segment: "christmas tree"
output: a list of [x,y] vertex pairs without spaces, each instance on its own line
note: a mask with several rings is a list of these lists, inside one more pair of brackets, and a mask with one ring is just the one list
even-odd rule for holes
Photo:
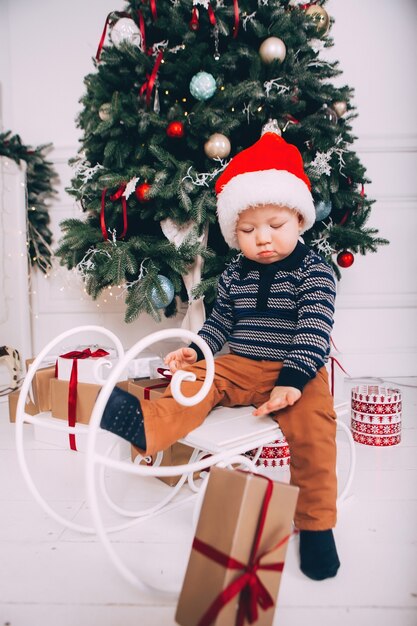
[[11,131],[0,133],[0,155],[10,158],[16,162],[25,161],[27,166],[26,174],[27,190],[27,246],[29,263],[33,267],[37,267],[46,275],[52,266],[52,233],[49,227],[50,221],[48,206],[48,201],[52,199],[57,192],[53,187],[57,180],[57,175],[51,163],[46,157],[52,145],[48,144],[41,145],[35,148],[31,146],[24,145],[19,135],[13,135]]
[[57,253],[62,263],[81,272],[87,291],[94,298],[111,285],[121,285],[126,295],[126,322],[146,311],[159,320],[162,309],[167,316],[176,314],[176,294],[192,308],[203,301],[208,310],[214,298],[218,277],[235,252],[228,249],[216,223],[214,183],[233,155],[258,140],[266,123],[280,130],[286,140],[300,148],[311,183],[317,216],[315,226],[305,234],[305,241],[331,263],[340,279],[340,268],[352,265],[355,253],[374,252],[387,241],[377,236],[377,230],[366,226],[373,201],[365,194],[366,172],[352,147],[353,91],[349,86],[335,87],[331,80],[341,72],[337,63],[321,59],[322,50],[333,45],[329,33],[331,22],[322,2],[306,5],[286,0],[154,0],[131,0],[123,11],[115,11],[107,17],[95,61],[95,71],[85,77],[86,91],[77,123],[83,132],[79,156],[71,162],[76,167],[69,192],[77,198],[86,214],[85,219],[67,219],[61,224],[63,235]]

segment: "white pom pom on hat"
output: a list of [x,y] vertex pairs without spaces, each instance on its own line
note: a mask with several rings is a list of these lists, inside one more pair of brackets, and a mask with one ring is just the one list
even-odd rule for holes
[[220,229],[226,241],[231,248],[239,248],[236,233],[236,226],[239,214],[247,208],[259,205],[274,204],[288,207],[297,211],[303,218],[302,232],[307,231],[314,224],[316,217],[310,182],[304,171],[302,156],[296,146],[288,143],[276,132],[265,132],[257,142],[234,157],[216,181],[215,189],[217,196],[217,211]]

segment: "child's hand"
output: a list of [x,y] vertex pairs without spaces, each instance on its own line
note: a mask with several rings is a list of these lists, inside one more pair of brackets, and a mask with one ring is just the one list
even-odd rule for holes
[[299,389],[292,387],[281,387],[277,386],[272,389],[269,400],[257,408],[253,413],[253,415],[260,416],[282,409],[288,406],[292,406],[301,396],[301,392]]
[[188,348],[184,347],[170,353],[165,356],[164,362],[170,369],[171,373],[175,373],[176,371],[184,368],[185,366],[194,364],[197,360],[197,352],[192,348]]

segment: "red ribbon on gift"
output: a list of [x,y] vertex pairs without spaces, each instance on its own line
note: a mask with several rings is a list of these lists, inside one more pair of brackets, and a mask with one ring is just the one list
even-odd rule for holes
[[[59,356],[62,358],[72,359],[73,360],[69,384],[68,399],[68,424],[70,427],[74,427],[76,423],[76,407],[77,397],[78,375],[78,360],[80,359],[95,358],[107,356],[109,353],[103,349],[99,349],[93,352],[88,348],[81,351],[72,351]],[[69,433],[69,444],[71,450],[77,451],[76,444],[75,434]],[[58,378],[58,361],[56,361],[55,368],[55,378]]]
[[241,574],[226,587],[216,598],[199,621],[197,626],[208,626],[214,622],[221,609],[226,605],[236,596],[240,594],[239,608],[235,626],[242,626],[245,619],[251,624],[258,620],[258,604],[262,610],[266,610],[274,605],[273,599],[266,588],[258,577],[258,571],[263,570],[282,572],[284,567],[284,561],[262,565],[261,561],[266,555],[270,554],[287,543],[291,535],[287,535],[271,549],[256,558],[264,527],[267,513],[273,490],[273,481],[265,476],[260,476],[268,481],[267,487],[262,506],[258,526],[253,544],[251,556],[247,565],[223,553],[215,548],[195,537],[192,548],[228,569],[242,570]]
[[[123,226],[123,231],[119,238],[123,238],[126,235],[127,231],[128,222],[127,217],[127,203],[126,198],[123,194],[127,185],[124,182],[114,194],[110,196],[110,201],[115,201],[120,199],[122,204]],[[106,241],[109,239],[107,229],[105,217],[105,203],[107,188],[104,188],[102,192],[101,203],[100,221],[100,225],[103,236]]]
[[165,381],[162,383],[155,384],[144,388],[144,397],[145,401],[150,399],[150,391],[155,389],[168,387],[169,382]]

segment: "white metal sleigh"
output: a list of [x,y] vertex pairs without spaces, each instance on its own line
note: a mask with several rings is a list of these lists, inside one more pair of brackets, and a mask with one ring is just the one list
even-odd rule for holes
[[[125,353],[118,337],[107,329],[96,326],[80,326],[63,333],[50,342],[39,354],[30,367],[22,386],[17,407],[16,424],[16,441],[18,460],[25,480],[32,494],[41,506],[53,519],[73,531],[98,535],[111,561],[123,578],[136,587],[161,600],[174,598],[180,590],[170,591],[145,581],[127,566],[119,555],[109,536],[112,532],[125,530],[134,526],[139,522],[195,499],[194,518],[198,515],[198,505],[204,491],[205,479],[194,481],[194,472],[202,472],[207,479],[207,469],[214,465],[243,468],[257,472],[256,463],[263,447],[281,438],[282,434],[276,422],[268,417],[254,417],[250,407],[213,410],[202,425],[180,441],[193,449],[190,461],[186,465],[160,466],[162,453],[158,453],[153,465],[131,463],[130,456],[124,459],[114,452],[121,441],[118,437],[111,435],[111,444],[105,453],[98,451],[98,438],[103,432],[100,428],[101,417],[112,390],[130,361],[154,343],[167,340],[175,339],[195,342],[202,350],[207,364],[206,378],[199,392],[191,397],[185,397],[180,390],[182,381],[195,379],[193,373],[182,371],[176,372],[171,381],[172,393],[177,401],[188,406],[193,406],[204,398],[211,386],[214,374],[214,359],[206,343],[196,333],[183,329],[171,329],[158,331],[140,340]],[[81,333],[100,334],[113,342],[117,352],[118,359],[107,380],[102,380],[103,386],[96,400],[89,425],[77,424],[73,429],[61,420],[51,418],[48,412],[32,416],[25,413],[25,402],[30,390],[33,376],[47,355],[68,338]],[[86,454],[77,454],[77,462],[84,465],[86,493],[92,519],[92,525],[82,525],[60,515],[40,492],[32,476],[26,459],[24,440],[24,422],[41,425],[65,433],[73,433],[87,438]],[[162,498],[156,504],[136,510],[117,503],[110,495],[106,483],[106,475],[109,471],[132,475],[138,478],[138,489],[141,478],[182,475],[176,487],[167,487]],[[349,466],[343,487],[339,493],[338,504],[345,499],[351,487],[355,466],[355,448],[350,431],[340,418],[349,411],[347,403],[338,403],[336,407],[338,430],[343,432],[349,451]],[[106,526],[103,519],[103,511],[107,507],[123,521]],[[255,449],[258,453],[250,458],[244,454]]]

